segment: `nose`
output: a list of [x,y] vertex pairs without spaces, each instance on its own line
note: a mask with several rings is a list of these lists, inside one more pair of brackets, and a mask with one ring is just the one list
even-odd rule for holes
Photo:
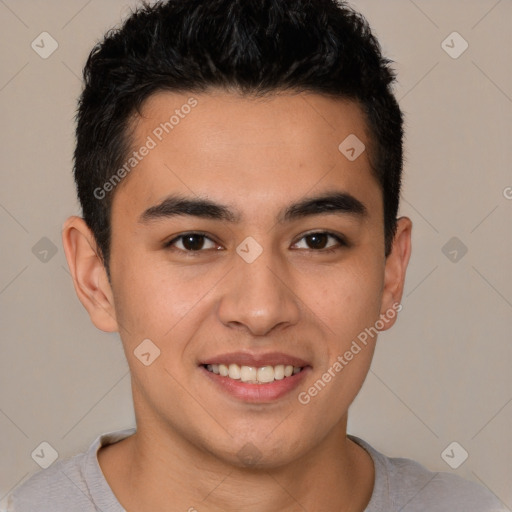
[[236,255],[235,267],[228,275],[224,285],[223,294],[218,307],[218,315],[223,324],[232,328],[243,328],[247,330],[254,336],[266,336],[273,330],[296,324],[300,317],[300,301],[293,291],[293,280],[285,263],[274,257],[271,250],[265,250],[255,261],[248,263]]

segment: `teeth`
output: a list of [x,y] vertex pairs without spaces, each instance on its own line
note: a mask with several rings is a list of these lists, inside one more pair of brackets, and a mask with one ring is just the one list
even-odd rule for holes
[[274,379],[277,380],[282,380],[284,377],[284,365],[278,365],[274,367]]
[[244,382],[255,381],[257,377],[258,369],[254,367],[242,366],[240,369],[240,379]]
[[226,364],[210,364],[206,366],[207,370],[213,373],[236,380],[240,380],[243,382],[254,384],[261,384],[270,383],[276,380],[280,380],[298,373],[303,369],[300,367],[295,367],[291,365],[282,365],[257,367],[243,366],[236,364],[224,365]]
[[262,367],[257,370],[257,379],[259,382],[266,383],[273,382],[275,377],[274,375],[275,375],[274,367],[270,366],[265,366],[267,367]]
[[230,364],[229,367],[229,372],[228,376],[232,379],[238,380],[241,376],[241,368],[236,364]]

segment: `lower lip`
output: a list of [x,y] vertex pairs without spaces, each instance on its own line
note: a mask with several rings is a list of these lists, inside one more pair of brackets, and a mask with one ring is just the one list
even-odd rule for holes
[[303,380],[310,367],[305,367],[301,372],[281,380],[275,380],[271,383],[259,384],[251,384],[219,375],[209,371],[201,365],[200,368],[215,385],[219,386],[221,390],[236,398],[247,402],[258,403],[265,403],[274,401],[279,399],[286,395],[298,387]]

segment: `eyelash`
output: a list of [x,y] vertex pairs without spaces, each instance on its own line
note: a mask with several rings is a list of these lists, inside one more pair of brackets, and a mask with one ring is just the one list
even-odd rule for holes
[[[315,235],[326,235],[334,239],[339,244],[335,246],[322,249],[298,249],[300,250],[304,250],[326,254],[327,253],[333,253],[343,247],[349,247],[349,243],[341,236],[331,232],[325,231],[314,231],[305,234],[296,242],[292,245],[295,245],[302,240],[307,237]],[[190,254],[200,253],[212,249],[187,250],[174,248],[173,244],[180,240],[192,235],[200,236],[204,237],[212,242],[217,243],[210,238],[207,233],[195,231],[190,232],[184,233],[172,239],[164,244],[164,248]]]

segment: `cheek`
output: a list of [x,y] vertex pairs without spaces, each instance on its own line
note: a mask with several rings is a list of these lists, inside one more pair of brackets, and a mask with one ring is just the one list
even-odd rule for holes
[[298,398],[310,417],[322,417],[325,424],[333,424],[340,421],[359,391],[368,373],[374,352],[376,335],[372,329],[379,317],[383,275],[378,264],[372,265],[341,266],[335,270],[331,269],[304,283],[304,293],[307,288],[307,304],[317,319],[317,324],[322,329],[323,343],[323,354],[318,359],[315,373],[305,387],[301,389]]
[[115,297],[116,313],[123,332],[123,339],[131,345],[149,337],[163,347],[171,340],[174,349],[180,351],[180,343],[184,347],[195,329],[191,323],[209,304],[209,293],[222,276],[221,269],[191,266],[171,269],[165,262],[152,260],[147,255],[132,254],[117,265],[113,283]]
[[301,277],[301,296],[306,298],[306,303],[312,313],[320,319],[326,330],[327,338],[333,339],[336,345],[348,343],[367,327],[373,325],[379,317],[383,278],[383,271],[378,264],[369,265],[361,263],[351,265],[347,263],[327,268],[314,274],[303,273]]

